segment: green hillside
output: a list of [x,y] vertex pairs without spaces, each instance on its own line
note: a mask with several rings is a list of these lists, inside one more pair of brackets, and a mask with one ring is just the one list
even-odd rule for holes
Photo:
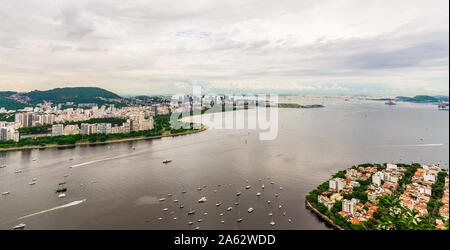
[[7,110],[11,110],[22,109],[26,107],[31,106],[18,102],[14,100],[3,97],[0,97],[0,108],[4,108]]
[[121,98],[120,96],[114,93],[101,88],[93,87],[74,87],[72,88],[58,88],[45,91],[41,91],[37,90],[26,93],[24,95],[30,98],[30,104],[36,104],[41,103],[45,100],[46,101],[50,101],[54,103],[58,103],[73,102],[76,104],[81,103],[94,103],[101,104],[106,103],[98,98],[100,97],[107,98]]

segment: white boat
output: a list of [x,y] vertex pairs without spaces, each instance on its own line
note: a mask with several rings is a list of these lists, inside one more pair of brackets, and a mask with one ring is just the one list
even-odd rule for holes
[[238,218],[237,221],[239,223],[243,221],[243,219],[242,218]]
[[160,198],[159,201],[161,202],[167,200],[164,198]]
[[205,211],[204,216],[207,216],[209,214],[206,212]]
[[1,194],[3,195],[7,195],[11,193],[8,191],[6,191]]
[[176,199],[175,198],[174,203],[178,203],[179,201],[180,200]]
[[227,211],[231,211],[233,208],[232,207],[228,207],[227,210]]
[[34,181],[27,183],[30,185],[35,185],[37,183]]
[[281,209],[282,207],[282,205],[279,205],[278,208]]
[[291,223],[293,221],[290,219],[288,219],[288,222]]
[[263,190],[265,187],[265,185],[263,183],[261,187]]
[[281,190],[283,190],[283,187],[278,188]]
[[273,214],[271,213],[267,214],[270,216],[273,216]]
[[272,220],[270,223],[271,226],[274,226],[275,224],[274,220],[273,222]]
[[216,203],[216,207],[218,207],[223,203],[219,201]]
[[21,173],[23,171],[21,170],[16,170],[15,173]]
[[203,221],[202,220],[201,218],[199,219],[198,220],[199,223]]
[[195,229],[195,230],[199,230],[201,228],[197,226]]
[[204,203],[208,201],[206,197],[203,197],[199,199],[198,202],[200,203]]
[[164,218],[161,217],[159,217],[158,220],[160,221]]
[[62,198],[66,197],[66,194],[65,193],[61,193],[57,196],[60,198]]
[[32,181],[36,181],[37,179],[38,178],[33,178]]
[[252,186],[248,185],[244,188],[246,189],[250,189],[251,187]]
[[68,177],[70,175],[66,173],[66,174],[63,175],[63,177]]
[[13,226],[13,230],[16,230],[23,229],[27,226],[25,225],[27,224],[21,223],[19,224],[14,227]]
[[175,220],[177,220],[177,217],[172,218]]
[[254,210],[251,206],[248,210],[248,213],[250,213],[254,211]]
[[167,209],[169,208],[163,208],[162,211],[164,211],[164,212],[169,210]]
[[239,192],[235,195],[238,196],[242,195],[241,194],[241,192]]
[[226,222],[222,220],[220,223],[223,224]]
[[193,223],[194,222],[190,221],[189,220],[188,225],[192,225]]
[[256,195],[256,196],[260,196],[261,194],[259,191]]
[[169,193],[168,192],[167,196],[170,197],[173,195]]

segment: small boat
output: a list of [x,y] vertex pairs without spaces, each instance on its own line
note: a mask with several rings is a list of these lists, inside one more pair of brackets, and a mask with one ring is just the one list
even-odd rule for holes
[[201,228],[197,226],[195,229],[195,230],[199,230]]
[[3,195],[7,195],[11,193],[8,191],[6,191],[1,194]]
[[169,210],[167,209],[169,208],[163,208],[162,211],[164,211],[164,212]]
[[275,183],[272,181],[269,183],[273,185]]
[[58,198],[62,198],[66,197],[66,194],[64,193],[62,193],[58,195]]
[[201,218],[199,219],[198,220],[199,223],[203,221],[202,220]]
[[214,193],[218,192],[216,191],[218,190],[213,190]]
[[67,190],[67,188],[65,187],[59,187],[56,191],[56,193],[60,193],[68,191]]
[[170,197],[173,195],[169,193],[168,192],[167,196]]
[[32,161],[36,161],[36,159],[32,159]]
[[203,185],[202,188],[207,188],[207,185]]
[[242,195],[241,194],[241,192],[239,192],[235,195],[238,196]]
[[228,207],[227,210],[227,211],[231,211],[233,208],[232,207]]
[[222,220],[222,221],[219,222],[222,224],[224,224],[226,222]]
[[254,211],[254,210],[251,206],[248,210],[248,213],[250,213]]
[[248,185],[244,188],[246,189],[250,189],[251,187],[252,186]]
[[166,200],[166,198],[160,198],[159,201],[162,202]]
[[21,173],[23,171],[21,170],[16,170],[15,173]]
[[172,160],[171,159],[167,159],[162,161],[164,162],[162,163],[166,164],[170,163]]
[[274,226],[275,224],[274,220],[273,222],[272,220],[270,223],[271,226]]
[[261,196],[261,193],[259,192],[255,195],[257,196]]
[[279,205],[278,208],[281,209],[282,207],[282,205]]
[[278,188],[281,190],[283,190],[283,187]]
[[271,202],[271,200],[268,200],[267,203],[270,204]]
[[32,181],[36,181],[37,179],[38,178],[33,178]]
[[288,222],[291,223],[293,221],[290,219],[288,219]]
[[273,216],[273,213],[270,213],[267,215],[272,216]]
[[261,177],[260,179],[259,177],[258,181],[262,181]]
[[68,177],[70,175],[66,173],[66,174],[63,175],[63,177]]
[[27,183],[30,185],[35,185],[37,183],[34,181]]
[[187,192],[185,189],[181,189],[183,190],[181,191],[183,194]]
[[284,211],[282,215],[285,216],[286,216],[286,211]]
[[205,211],[204,216],[207,216],[209,214],[206,212]]
[[203,189],[199,187],[199,188],[196,189],[199,191],[201,191]]
[[26,224],[22,223],[19,224],[13,227],[13,230],[17,230],[24,229],[26,226]]
[[177,220],[177,217],[172,218],[175,220]]
[[219,202],[216,203],[216,207],[218,207],[223,203],[219,201]]
[[158,220],[160,221],[164,218],[161,217],[159,217]]
[[188,215],[190,215],[195,214],[195,210],[190,210],[189,212],[188,210]]
[[181,204],[179,206],[180,210],[182,208],[184,208],[184,206],[185,205]]
[[280,195],[277,193],[275,193],[275,197],[278,197]]
[[263,190],[265,187],[265,185],[263,183],[261,187]]
[[189,220],[188,225],[192,225],[193,223],[194,222],[190,221]]
[[221,216],[223,216],[223,213],[218,214]]
[[199,199],[198,202],[200,203],[204,203],[208,201],[206,198],[207,197],[203,197]]
[[236,204],[236,206],[240,204],[239,200],[238,202],[237,200],[234,204],[235,206]]
[[175,198],[174,203],[178,203],[179,201],[180,200],[176,199]]
[[242,218],[238,218],[236,221],[239,223],[243,221],[243,219]]
[[57,185],[65,185],[66,183],[67,182],[62,182]]

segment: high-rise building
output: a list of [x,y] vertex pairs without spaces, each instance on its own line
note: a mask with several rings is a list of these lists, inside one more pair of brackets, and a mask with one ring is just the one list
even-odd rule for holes
[[56,124],[52,126],[52,136],[60,136],[64,135],[63,130],[64,132],[64,125],[62,124]]

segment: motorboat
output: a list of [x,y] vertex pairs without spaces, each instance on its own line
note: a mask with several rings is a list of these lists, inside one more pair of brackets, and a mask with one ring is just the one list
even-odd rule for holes
[[273,216],[273,213],[270,213],[267,215],[272,216]]
[[184,206],[185,205],[181,204],[179,206],[180,210],[182,208],[184,208]]
[[282,205],[279,205],[278,208],[281,209],[282,207]]
[[169,208],[163,208],[162,211],[164,211],[164,212],[169,210],[167,209]]
[[257,196],[261,196],[261,193],[259,192],[255,195]]
[[16,175],[17,173],[21,173],[23,171],[21,170],[15,170]]
[[206,197],[203,197],[199,199],[198,202],[200,203],[204,203],[208,201]]
[[199,187],[198,186],[197,191],[201,191],[202,189],[203,188]]
[[234,204],[235,206],[236,204],[236,206],[240,204],[239,200],[238,202],[237,200]]
[[162,202],[166,200],[166,198],[160,198],[159,201]]
[[66,194],[64,193],[60,193],[58,196],[58,198],[62,198],[66,197]]
[[219,201],[216,203],[216,207],[218,207],[223,203]]
[[189,220],[188,225],[192,225],[193,223],[194,222],[190,221]]
[[265,185],[263,183],[261,187],[263,190],[265,187]]
[[173,195],[170,193],[168,193],[167,196],[170,197]]
[[187,192],[185,189],[181,189],[183,190],[181,191],[183,194]]
[[34,181],[27,183],[30,185],[35,185],[37,183]]
[[3,195],[7,195],[11,193],[8,191],[6,191],[1,194]]
[[26,224],[22,223],[19,224],[13,227],[13,230],[20,230],[25,228],[26,226]]
[[198,220],[199,223],[203,221],[202,220],[201,218],[199,219]]
[[66,174],[63,175],[63,177],[68,177],[70,175],[66,173]]
[[252,186],[249,185],[245,186],[245,189],[250,189],[251,187]]
[[233,208],[234,207],[229,207],[228,206],[227,211],[231,211]]
[[224,224],[226,222],[222,220],[222,221],[219,222],[222,224]]
[[239,223],[243,221],[243,219],[242,218],[238,218],[236,221]]
[[290,219],[288,219],[288,222],[291,223],[293,221]]
[[270,223],[271,226],[274,226],[275,224],[274,220],[273,222],[272,220]]
[[178,203],[180,201],[178,199],[174,199],[174,203]]
[[189,212],[188,210],[188,215],[190,215],[195,214],[195,210],[190,210]]
[[241,192],[239,192],[235,195],[238,196],[242,195],[241,194]]
[[267,203],[270,204],[271,204],[271,200],[268,200]]
[[171,159],[167,159],[162,161],[164,162],[162,163],[166,164],[170,163],[172,160]]
[[251,206],[248,210],[248,213],[250,213],[254,211],[254,210]]

